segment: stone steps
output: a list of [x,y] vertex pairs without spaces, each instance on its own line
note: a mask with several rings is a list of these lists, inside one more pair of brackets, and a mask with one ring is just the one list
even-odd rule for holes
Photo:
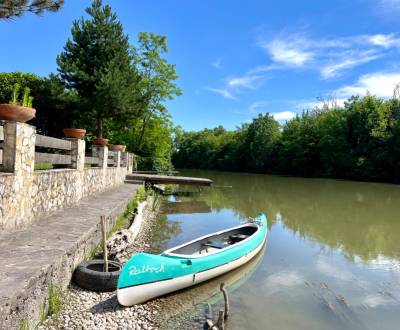
[[130,184],[121,184],[120,186],[81,200],[78,204],[36,221],[26,229],[2,234],[0,236],[0,262],[1,266],[0,279],[0,329],[17,329],[22,320],[28,320],[34,324],[39,318],[39,314],[48,294],[49,283],[65,289],[70,281],[74,269],[92,250],[100,241],[101,231],[100,233],[99,219],[101,215],[110,216],[109,227],[124,210],[128,203],[133,199],[139,186]]

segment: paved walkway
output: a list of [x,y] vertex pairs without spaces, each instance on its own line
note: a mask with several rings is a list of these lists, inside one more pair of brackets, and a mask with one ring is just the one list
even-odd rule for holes
[[81,200],[79,204],[65,209],[45,218],[40,219],[26,229],[9,234],[0,234],[0,329],[18,323],[22,314],[31,319],[32,314],[38,314],[38,309],[47,295],[48,286],[50,282],[63,288],[69,283],[72,271],[82,259],[99,241],[100,236],[99,225],[99,215],[111,216],[112,220],[124,211],[129,201],[134,197],[139,186],[130,184],[123,184],[107,191]]

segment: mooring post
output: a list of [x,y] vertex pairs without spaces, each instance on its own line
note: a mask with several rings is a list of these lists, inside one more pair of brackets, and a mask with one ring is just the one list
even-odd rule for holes
[[216,326],[212,320],[208,319],[206,321],[207,327],[208,325],[209,330],[219,330],[217,326]]
[[224,310],[221,310],[220,309],[219,314],[217,322],[217,326],[219,330],[224,330],[225,314]]
[[106,227],[106,219],[104,215],[103,215],[99,218],[101,218],[101,227],[102,233],[103,249],[103,253],[104,265],[103,270],[104,272],[108,272],[108,256],[106,240],[106,232],[107,234]]
[[220,289],[222,292],[224,297],[225,309],[224,314],[224,318],[227,319],[229,315],[229,299],[227,291],[225,288],[225,286],[223,282],[222,284],[221,282]]

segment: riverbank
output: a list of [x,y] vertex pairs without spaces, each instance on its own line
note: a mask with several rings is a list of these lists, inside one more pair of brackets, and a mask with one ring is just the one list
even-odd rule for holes
[[[142,329],[149,330],[157,328],[157,305],[138,305],[127,308],[118,304],[116,292],[102,293],[87,291],[80,288],[72,282],[68,289],[62,294],[64,302],[62,309],[59,313],[48,318],[39,328],[40,330],[71,329]],[[140,229],[134,228],[136,232],[133,244],[117,258],[121,263],[125,263],[133,253],[149,251],[152,232],[158,213],[158,204],[154,202],[153,197],[148,197],[146,201],[138,206],[138,214],[135,218],[134,223],[140,223]]]

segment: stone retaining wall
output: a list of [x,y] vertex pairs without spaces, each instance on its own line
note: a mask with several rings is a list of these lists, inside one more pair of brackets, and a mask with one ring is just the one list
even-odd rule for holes
[[[96,146],[92,153],[99,159],[99,167],[85,168],[85,144],[84,140],[68,139],[72,142],[71,157],[71,168],[42,171],[34,171],[36,129],[32,125],[20,123],[9,122],[4,125],[3,165],[0,174],[0,232],[23,228],[35,219],[43,216],[67,206],[75,204],[84,197],[112,188],[124,182],[126,174],[132,171],[131,166],[131,155],[127,154],[116,153],[116,167],[108,167],[107,163],[108,157],[108,146]],[[121,156],[126,159],[125,166],[121,166]]]

